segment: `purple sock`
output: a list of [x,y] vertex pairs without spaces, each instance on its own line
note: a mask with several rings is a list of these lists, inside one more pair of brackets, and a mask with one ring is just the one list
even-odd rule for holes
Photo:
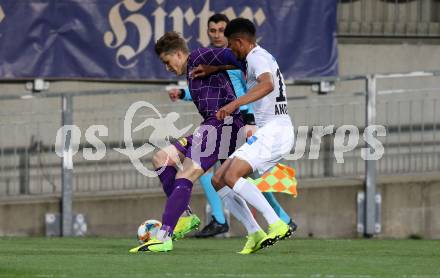
[[169,197],[166,203],[165,208],[162,219],[162,230],[166,230],[171,235],[175,227],[180,216],[187,208],[190,201],[191,194],[193,183],[189,180],[184,178],[180,178],[175,180],[173,193]]
[[168,198],[172,193],[174,189],[175,178],[177,171],[175,167],[171,166],[166,166],[156,169],[156,172],[162,184],[164,192]]

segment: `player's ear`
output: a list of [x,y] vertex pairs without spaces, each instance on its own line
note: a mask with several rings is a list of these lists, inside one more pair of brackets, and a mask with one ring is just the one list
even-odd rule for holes
[[180,50],[176,50],[175,53],[177,57],[177,58],[181,59],[182,57],[182,51]]
[[176,50],[175,54],[176,56],[179,60],[183,60],[185,57],[183,56],[185,56],[183,51],[181,50]]

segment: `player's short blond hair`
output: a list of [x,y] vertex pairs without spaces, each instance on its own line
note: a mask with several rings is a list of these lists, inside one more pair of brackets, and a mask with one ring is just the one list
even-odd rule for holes
[[189,53],[188,47],[185,41],[177,32],[171,31],[172,32],[167,32],[156,42],[155,47],[155,51],[158,56],[162,53],[171,53],[180,50],[185,53]]

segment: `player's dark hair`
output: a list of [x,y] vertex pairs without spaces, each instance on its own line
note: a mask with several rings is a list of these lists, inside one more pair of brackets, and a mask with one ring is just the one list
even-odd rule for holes
[[225,29],[224,34],[227,38],[230,38],[236,36],[243,36],[243,35],[248,37],[251,39],[255,39],[256,33],[256,29],[254,25],[250,20],[243,18],[237,18],[232,20],[231,20]]
[[183,51],[185,53],[189,53],[189,51],[187,45],[185,41],[177,32],[171,31],[172,32],[167,32],[156,42],[155,47],[155,51],[158,56],[162,53],[170,53],[179,50]]
[[222,21],[227,23],[228,24],[230,22],[228,17],[224,14],[217,13],[213,15],[208,19],[208,25],[211,22],[215,23],[222,22]]

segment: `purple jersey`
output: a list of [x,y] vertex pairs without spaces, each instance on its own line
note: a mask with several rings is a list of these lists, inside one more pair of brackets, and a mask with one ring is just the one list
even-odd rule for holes
[[[238,67],[242,66],[236,59],[231,50],[227,48],[198,48],[190,53],[187,66],[187,77],[189,90],[194,103],[202,117],[206,120],[211,117],[215,117],[215,113],[222,107],[236,99],[236,96],[231,82],[227,73],[224,71],[209,75],[209,76],[202,78],[190,79],[189,74],[193,69],[199,65],[211,65],[215,66],[222,65],[234,65]],[[232,114],[238,114],[238,109]]]

